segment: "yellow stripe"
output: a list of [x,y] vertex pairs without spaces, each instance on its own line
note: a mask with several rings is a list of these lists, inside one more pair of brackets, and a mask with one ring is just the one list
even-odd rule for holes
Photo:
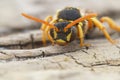
[[58,38],[57,37],[57,33],[54,29],[54,39]]
[[59,39],[57,40],[55,41],[57,42],[64,43],[67,42],[61,39]]
[[70,40],[72,33],[71,31],[67,36],[67,41],[71,41]]

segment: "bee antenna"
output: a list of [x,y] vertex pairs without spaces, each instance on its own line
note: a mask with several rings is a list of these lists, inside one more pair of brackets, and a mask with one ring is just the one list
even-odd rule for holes
[[65,31],[69,28],[70,28],[74,25],[82,21],[89,19],[93,17],[96,17],[98,15],[96,13],[92,13],[90,14],[89,14],[80,18],[77,19],[72,22],[65,27],[64,30]]
[[57,30],[59,29],[55,26],[43,20],[37,18],[24,13],[21,14],[21,15],[27,18],[35,21],[38,22],[42,23],[46,25],[51,26],[49,27],[56,29]]

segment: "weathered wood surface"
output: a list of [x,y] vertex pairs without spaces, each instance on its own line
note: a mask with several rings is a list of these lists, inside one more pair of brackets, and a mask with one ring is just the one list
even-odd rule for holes
[[[43,19],[44,18],[48,15],[54,15],[55,11],[60,8],[64,8],[66,6],[71,6],[80,7],[84,8],[91,9],[100,14],[100,16],[107,15],[111,17],[115,20],[117,24],[120,24],[120,19],[119,12],[120,14],[120,9],[119,5],[120,1],[118,0],[113,1],[113,0],[106,1],[102,0],[89,0],[72,1],[64,0],[58,1],[54,0],[50,1],[49,0],[43,1],[44,0],[26,1],[28,0],[22,1],[13,1],[7,2],[3,0],[0,4],[2,4],[1,6],[6,6],[4,7],[2,8],[0,7],[3,11],[0,16],[3,20],[0,20],[0,53],[0,80],[10,80],[8,79],[15,80],[68,80],[102,80],[118,80],[120,79],[119,75],[120,69],[120,42],[119,33],[114,31],[109,30],[107,31],[111,33],[112,38],[118,40],[119,44],[113,45],[107,41],[101,32],[98,30],[97,31],[99,35],[100,36],[96,35],[96,32],[92,33],[92,39],[85,40],[86,43],[89,43],[93,45],[88,49],[79,47],[79,40],[77,40],[71,43],[66,46],[60,46],[56,45],[52,46],[50,42],[47,42],[47,45],[45,46],[42,45],[41,36],[42,38],[42,31],[39,30],[40,24],[38,24],[32,21],[26,19],[21,16],[20,15],[21,12],[25,12],[32,15],[39,17]],[[52,9],[48,10],[48,8],[49,7]],[[5,8],[6,10],[7,8],[8,12],[6,12]]]

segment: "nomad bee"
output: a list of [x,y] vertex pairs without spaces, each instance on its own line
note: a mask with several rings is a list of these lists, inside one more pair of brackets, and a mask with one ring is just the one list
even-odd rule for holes
[[87,34],[91,34],[87,32],[89,32],[89,31],[94,29],[96,27],[100,29],[104,34],[105,36],[108,40],[110,42],[113,44],[117,43],[116,42],[115,40],[112,40],[110,36],[106,30],[102,23],[105,22],[107,22],[109,24],[110,28],[114,29],[112,30],[120,31],[120,27],[115,24],[111,18],[107,17],[102,17],[100,20],[100,22],[97,18],[97,14],[95,13],[87,12],[83,12],[77,8],[71,7],[67,7],[57,12],[56,16],[54,19],[52,16],[48,16],[45,20],[45,21],[28,15],[24,13],[22,13],[23,16],[29,19],[31,19],[37,22],[43,23],[42,28],[41,26],[41,30],[43,30],[43,33],[42,38],[44,45],[46,42],[46,37],[48,37],[48,38],[52,43],[53,44],[55,43],[59,45],[63,46],[71,42],[77,38],[81,39],[80,40],[80,46],[83,47],[83,46],[87,47],[90,45],[85,43],[84,42],[84,38]]

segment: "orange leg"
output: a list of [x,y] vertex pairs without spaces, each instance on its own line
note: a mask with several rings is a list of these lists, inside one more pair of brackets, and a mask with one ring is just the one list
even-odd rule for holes
[[92,29],[93,28],[93,24],[92,20],[88,19],[87,22],[88,20],[88,29]]
[[50,34],[49,33],[49,32],[51,28],[48,26],[47,27],[44,32],[44,33],[52,43],[52,45],[54,45],[54,41]]
[[[50,26],[44,25],[43,24],[42,29],[44,29],[43,36],[42,35],[43,44],[46,45],[46,35],[48,38],[52,43],[52,45],[54,45],[54,41],[50,34],[49,33],[49,32],[51,28]],[[55,20],[56,19],[51,20],[50,24],[52,24],[56,21]],[[50,16],[46,18],[47,22],[49,19],[50,17],[51,19],[51,16]]]
[[84,41],[84,36],[83,31],[80,24],[77,26],[78,30],[78,35],[80,39],[80,47],[84,47],[82,46],[88,47],[91,45],[89,44],[85,44]]
[[[45,21],[49,22],[52,21],[52,16],[49,16],[45,18]],[[41,29],[42,30],[44,31],[47,26],[46,24],[42,24]]]
[[103,17],[99,20],[102,22],[107,22],[109,24],[110,28],[119,32],[120,32],[120,26],[117,26],[113,20],[111,18],[107,17]]
[[54,45],[54,41],[50,34],[49,33],[49,32],[51,28],[50,28],[48,25],[42,35],[42,39],[44,47],[46,44],[46,37],[48,37],[48,38],[52,43],[52,45]]
[[[41,28],[39,29],[43,30],[42,39],[44,47],[46,44],[46,40],[47,34],[46,36],[45,30],[47,27],[47,25],[46,24],[42,24]],[[45,18],[45,21],[50,22],[52,20],[52,16],[47,16],[49,17]]]
[[96,18],[91,18],[91,19],[95,25],[97,27],[101,30],[109,41],[113,44],[117,43],[116,42],[116,41],[112,39],[108,33],[105,28],[100,21]]
[[48,38],[52,43],[52,45],[54,45],[54,41],[49,33],[49,32],[51,28],[50,26],[46,26],[45,30],[43,31],[42,38],[43,44],[45,47],[46,43],[46,38]]

